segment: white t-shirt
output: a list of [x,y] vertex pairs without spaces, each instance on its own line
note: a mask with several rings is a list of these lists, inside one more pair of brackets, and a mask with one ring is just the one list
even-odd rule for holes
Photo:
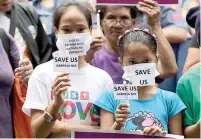
[[[100,111],[97,107],[93,105],[94,101],[99,98],[100,95],[107,89],[113,86],[113,82],[110,76],[104,71],[88,64],[87,68],[83,68],[76,72],[70,74],[71,85],[66,92],[65,97],[65,101],[60,110],[62,113],[63,118],[66,123],[76,124],[89,125],[98,125],[99,121]],[[62,73],[53,72],[53,60],[47,62],[36,67],[29,81],[29,84],[27,92],[26,100],[22,109],[26,114],[30,116],[30,109],[45,110],[48,105],[53,102],[54,95],[51,91],[51,87],[56,76]]]
[[5,13],[1,12],[0,13],[0,18],[1,20],[0,24],[0,28],[2,28],[7,32],[9,33],[10,25],[10,18],[5,15]]

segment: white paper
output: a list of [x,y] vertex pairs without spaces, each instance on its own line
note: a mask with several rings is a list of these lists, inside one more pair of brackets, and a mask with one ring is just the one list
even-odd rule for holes
[[53,71],[56,72],[65,72],[72,73],[77,71],[78,69],[78,56],[67,56],[59,55],[55,55],[53,61]]
[[134,68],[133,69],[134,73],[133,71],[134,74],[132,76],[132,84],[135,86],[150,86],[155,85],[155,71],[156,67],[155,63],[147,63],[145,64],[136,64]]
[[81,56],[86,55],[86,54],[90,47],[92,40],[90,33],[82,33],[80,34],[64,34],[66,35],[62,34],[59,34],[58,37],[58,44],[57,42],[58,46],[57,47],[61,50],[66,50],[69,54],[70,55],[76,55]]
[[115,84],[114,87],[114,96],[115,100],[125,100],[138,99],[138,94],[137,87],[130,84]]

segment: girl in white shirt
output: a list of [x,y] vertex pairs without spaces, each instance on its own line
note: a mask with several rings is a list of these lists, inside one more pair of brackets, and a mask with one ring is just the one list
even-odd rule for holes
[[[93,103],[101,94],[105,90],[112,87],[113,83],[111,77],[104,71],[100,69],[94,67],[90,65],[85,61],[84,56],[78,56],[78,70],[70,74],[64,73],[53,72],[53,61],[47,62],[36,67],[30,79],[25,103],[23,107],[23,111],[28,115],[31,116],[31,124],[33,133],[36,138],[57,137],[70,137],[72,128],[86,128],[90,129],[99,128],[99,118],[100,112],[98,108],[93,105]],[[54,14],[54,28],[57,35],[58,36],[66,34],[72,34],[87,33],[91,32],[92,23],[90,5],[86,3],[65,3],[57,8]],[[58,114],[60,110],[63,119],[61,122]],[[93,44],[97,42],[94,39],[92,43]]]

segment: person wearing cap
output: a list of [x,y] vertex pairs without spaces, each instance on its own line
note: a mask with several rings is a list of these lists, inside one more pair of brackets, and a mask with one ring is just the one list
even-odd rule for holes
[[[200,114],[200,66],[197,66],[195,67],[184,74],[180,79],[177,85],[176,93],[181,99],[183,101],[187,108],[184,113],[184,134],[185,138],[200,138],[200,121],[201,123]],[[196,34],[194,38],[195,42],[197,40],[198,47],[200,43],[200,38],[199,40],[200,34],[200,6],[199,6],[189,10],[189,11],[186,18],[188,23],[191,27],[195,28]],[[197,47],[196,49],[199,51],[199,50]],[[196,57],[196,55],[193,56]]]
[[186,19],[190,27],[195,28],[196,32],[192,38],[192,42],[188,50],[188,55],[183,69],[183,73],[199,65],[200,65],[200,48],[199,50],[200,44],[200,6],[196,6],[198,7],[195,7],[189,10],[188,14],[187,15]]

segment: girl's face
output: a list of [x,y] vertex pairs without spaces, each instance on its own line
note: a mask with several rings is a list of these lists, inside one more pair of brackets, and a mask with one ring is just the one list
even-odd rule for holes
[[141,43],[133,43],[129,44],[129,46],[124,48],[124,52],[123,57],[122,55],[119,59],[119,63],[123,66],[121,67],[132,65],[146,63],[156,63],[157,61],[156,55],[154,53],[149,46],[146,45]]
[[78,9],[78,8],[74,6],[70,6],[72,7],[69,7],[67,11],[61,16],[60,23],[58,29],[55,29],[57,34],[73,34],[82,33],[86,33],[90,32],[90,28],[88,24],[87,20],[83,13],[79,10]]

